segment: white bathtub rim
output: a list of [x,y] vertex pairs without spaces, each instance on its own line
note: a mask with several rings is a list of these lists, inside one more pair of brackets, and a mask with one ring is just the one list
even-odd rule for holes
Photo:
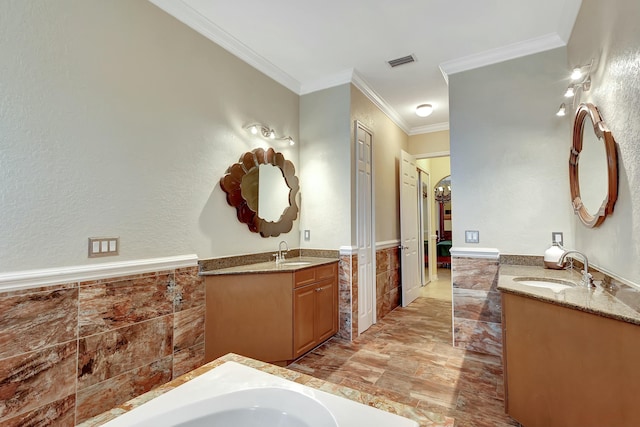
[[250,388],[273,387],[284,388],[298,392],[317,400],[329,410],[337,422],[339,426],[365,425],[369,427],[419,427],[418,423],[412,420],[338,396],[281,378],[235,362],[225,362],[225,363],[177,387],[106,423],[103,427],[128,427],[136,425],[156,416],[161,412],[188,405],[230,392]]

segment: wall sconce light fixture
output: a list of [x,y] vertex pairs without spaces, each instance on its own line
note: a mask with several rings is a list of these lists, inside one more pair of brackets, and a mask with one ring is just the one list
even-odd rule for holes
[[[585,92],[590,90],[591,82],[590,72],[593,65],[593,59],[588,64],[576,67],[572,71],[570,77],[573,83],[570,84],[564,94],[564,98],[571,98],[571,105],[575,110],[576,98],[578,97],[579,91]],[[556,115],[561,117],[566,115],[566,107],[565,103],[562,103]]]
[[253,135],[258,135],[266,139],[273,140],[278,140],[285,141],[291,146],[295,145],[294,139],[290,136],[282,137],[278,137],[273,129],[265,125],[258,123],[247,126],[246,128]]

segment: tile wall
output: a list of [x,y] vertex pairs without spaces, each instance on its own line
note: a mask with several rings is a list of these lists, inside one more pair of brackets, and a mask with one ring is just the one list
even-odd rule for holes
[[49,286],[0,293],[0,426],[44,425],[71,426],[145,392],[203,364],[204,360],[204,282],[198,275],[198,266],[131,276]]
[[502,352],[501,306],[500,293],[497,288],[499,269],[499,261],[494,259],[468,258],[452,256],[453,311],[454,346],[482,353],[501,356]]
[[[348,340],[352,340],[358,336],[358,258],[357,254],[340,255],[339,269],[339,337]],[[376,311],[377,319],[380,320],[399,305],[400,279],[400,267],[398,250],[395,246],[391,248],[377,249],[376,254]]]
[[399,261],[399,249],[395,246],[390,248],[376,250],[376,278],[377,302],[376,313],[378,321],[382,319],[394,309],[399,306],[400,274],[399,270],[400,266]]
[[357,254],[350,254],[346,255],[340,255],[338,280],[339,290],[339,324],[338,337],[347,340],[351,340],[357,336],[358,326],[357,306],[358,304],[358,260]]

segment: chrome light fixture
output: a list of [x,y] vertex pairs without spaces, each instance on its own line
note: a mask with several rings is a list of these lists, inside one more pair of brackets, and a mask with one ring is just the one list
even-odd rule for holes
[[430,104],[422,104],[417,106],[415,112],[417,116],[422,117],[426,117],[430,115],[433,111],[433,106]]
[[258,123],[247,126],[246,128],[253,135],[258,135],[266,139],[287,141],[290,146],[296,145],[294,139],[290,136],[282,137],[278,137],[273,129],[268,126]]
[[[568,86],[564,94],[564,98],[571,98],[571,104],[574,109],[578,96],[580,91],[585,92],[590,90],[591,84],[591,78],[590,74],[593,63],[593,58],[589,64],[576,67],[572,70],[570,77],[573,83]],[[556,114],[556,115],[561,117],[566,115],[566,106],[563,102]]]

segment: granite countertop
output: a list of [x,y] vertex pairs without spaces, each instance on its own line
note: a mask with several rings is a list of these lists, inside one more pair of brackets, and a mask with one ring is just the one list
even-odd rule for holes
[[112,409],[90,419],[78,425],[80,427],[94,427],[99,426],[151,400],[156,397],[169,391],[188,381],[201,375],[228,361],[232,361],[294,382],[345,398],[417,421],[421,427],[454,427],[454,418],[449,417],[419,409],[395,402],[382,397],[376,396],[343,386],[338,385],[297,372],[235,354],[230,353],[212,361],[161,386]]
[[240,274],[273,273],[284,272],[291,272],[321,265],[338,262],[340,260],[333,258],[307,257],[296,257],[287,259],[284,262],[277,264],[273,261],[257,263],[224,268],[204,271],[199,272],[201,276],[221,275]]
[[[578,284],[582,275],[576,271],[546,269],[542,267],[501,265],[498,284],[498,290],[508,293],[528,297],[566,307],[634,324],[640,325],[640,290],[627,285],[617,284],[607,287],[602,286],[603,275],[599,273],[594,273],[595,288],[590,289]],[[514,280],[517,277],[545,278],[566,280],[574,283],[576,287],[568,288],[555,293],[552,289],[527,286]]]

